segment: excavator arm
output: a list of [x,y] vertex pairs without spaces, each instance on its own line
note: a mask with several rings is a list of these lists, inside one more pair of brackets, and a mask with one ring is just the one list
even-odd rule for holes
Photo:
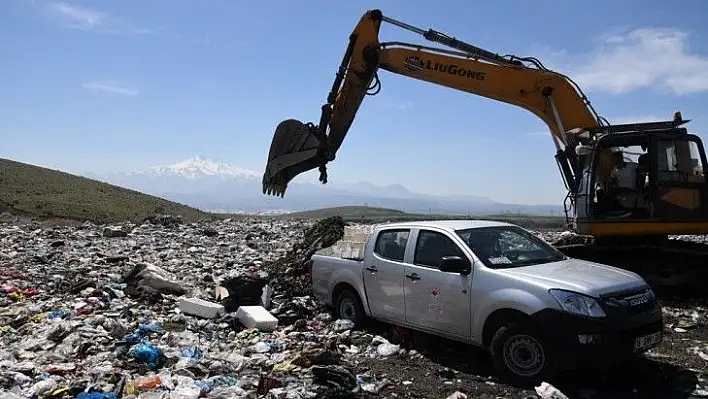
[[[277,127],[271,146],[263,182],[263,193],[284,196],[288,183],[299,174],[320,167],[320,182],[327,182],[326,164],[334,159],[366,95],[376,94],[380,88],[379,69],[485,97],[524,108],[539,117],[547,124],[557,150],[556,157],[567,187],[573,186],[577,174],[574,149],[575,142],[570,131],[596,127],[604,124],[580,89],[566,76],[547,69],[535,58],[521,58],[509,55],[502,57],[433,30],[423,30],[384,16],[379,10],[370,10],[363,15],[350,36],[348,46],[321,114],[319,125],[307,124],[291,119],[281,122]],[[379,42],[379,29],[383,21],[420,34],[427,40],[449,46],[450,50],[399,42]]]

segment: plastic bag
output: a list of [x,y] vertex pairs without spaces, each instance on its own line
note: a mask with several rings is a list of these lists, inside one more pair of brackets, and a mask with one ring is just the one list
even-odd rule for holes
[[143,363],[146,363],[150,369],[155,370],[159,369],[162,365],[164,361],[164,355],[160,349],[155,346],[151,344],[146,342],[142,342],[133,348],[133,355],[136,360]]

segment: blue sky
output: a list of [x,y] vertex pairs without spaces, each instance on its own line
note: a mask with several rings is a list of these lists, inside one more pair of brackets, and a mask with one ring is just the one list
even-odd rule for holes
[[[316,122],[353,27],[365,9],[380,8],[386,15],[426,29],[430,27],[495,52],[538,57],[548,66],[570,75],[585,90],[599,113],[613,122],[670,118],[676,109],[692,120],[688,129],[699,134],[708,133],[708,25],[708,1],[688,0],[677,3],[649,0],[573,2],[560,0],[475,2],[463,1],[432,2],[392,0],[384,2],[266,1],[109,0],[95,1],[4,0],[0,2],[0,45],[4,54],[0,69],[0,130],[3,134],[0,156],[72,172],[130,170],[158,164],[173,163],[199,154],[262,172],[275,125],[282,119],[293,118]],[[382,89],[376,97],[367,97],[334,163],[329,166],[330,180],[399,184],[418,192],[474,194],[514,203],[560,203],[565,193],[553,158],[554,148],[542,120],[520,108],[381,71]],[[389,25],[381,30],[382,41],[399,40],[427,44],[424,39]]]

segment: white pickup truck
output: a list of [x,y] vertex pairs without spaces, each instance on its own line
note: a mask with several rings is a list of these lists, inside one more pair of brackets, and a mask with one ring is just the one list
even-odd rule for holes
[[567,257],[538,237],[517,225],[499,222],[474,220],[445,220],[377,225],[367,238],[358,259],[336,257],[328,247],[314,255],[310,262],[313,294],[333,307],[338,318],[350,319],[359,327],[369,318],[476,345],[489,350],[498,373],[510,382],[521,385],[537,384],[561,369],[590,362],[632,357],[659,343],[662,339],[663,323],[661,307],[648,284],[637,274],[614,267]]

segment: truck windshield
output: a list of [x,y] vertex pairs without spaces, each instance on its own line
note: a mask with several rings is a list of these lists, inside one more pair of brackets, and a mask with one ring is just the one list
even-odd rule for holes
[[566,259],[565,255],[541,239],[521,228],[516,226],[496,226],[458,230],[456,232],[485,266],[492,268],[511,268],[560,261]]

